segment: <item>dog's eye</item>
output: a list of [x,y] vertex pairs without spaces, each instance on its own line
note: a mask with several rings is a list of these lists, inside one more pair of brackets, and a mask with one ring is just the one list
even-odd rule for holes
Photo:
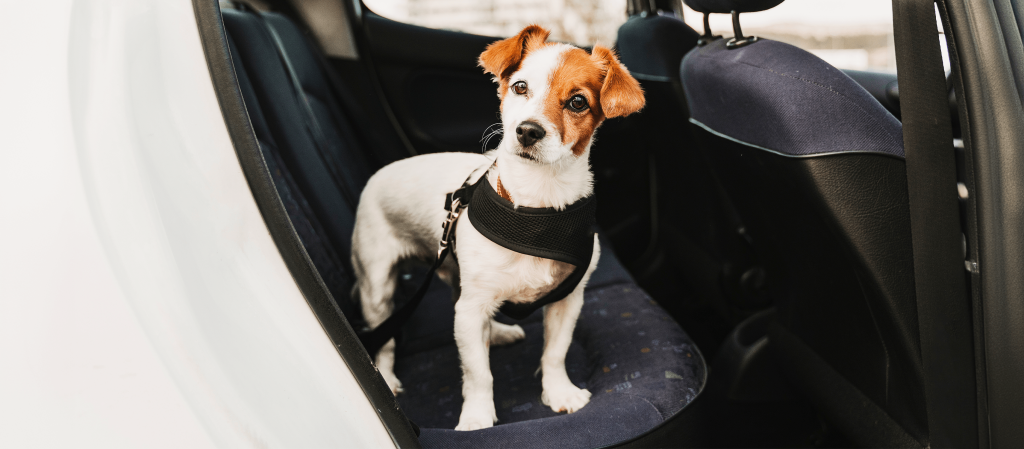
[[587,109],[589,105],[585,97],[581,95],[574,95],[567,103],[567,107],[571,110],[575,112],[581,112]]
[[518,81],[512,85],[512,89],[516,94],[521,95],[526,94],[527,90],[527,85],[525,81]]

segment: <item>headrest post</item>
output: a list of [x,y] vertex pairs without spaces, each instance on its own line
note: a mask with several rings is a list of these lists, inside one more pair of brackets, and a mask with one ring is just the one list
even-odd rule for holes
[[739,12],[735,10],[731,12],[735,36],[726,43],[726,47],[729,49],[736,49],[756,42],[759,38],[756,36],[751,36],[747,37],[743,36],[739,18]]
[[735,10],[731,12],[735,38],[738,39],[743,39],[743,36],[739,19],[739,13]]
[[721,35],[713,35],[710,29],[709,18],[709,13],[705,12],[703,16],[704,34],[698,38],[697,43],[698,46],[703,46],[713,41],[721,38]]

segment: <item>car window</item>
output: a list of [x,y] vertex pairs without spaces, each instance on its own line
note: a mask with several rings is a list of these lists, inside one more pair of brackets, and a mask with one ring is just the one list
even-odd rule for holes
[[551,39],[589,46],[596,44],[613,46],[619,26],[626,21],[626,0],[567,0],[561,1],[539,0],[364,0],[365,6],[375,13],[393,20],[426,27],[464,32],[488,36],[506,37],[514,35],[527,25],[537,24],[551,30]]
[[[811,52],[837,68],[863,70],[896,73],[895,48],[892,25],[892,0],[788,0],[773,8],[762,12],[741,14],[741,25],[743,33],[788,43]],[[734,35],[730,16],[725,14],[712,14],[710,20],[713,33],[728,37]],[[684,20],[696,30],[703,32],[703,15],[684,7]]]

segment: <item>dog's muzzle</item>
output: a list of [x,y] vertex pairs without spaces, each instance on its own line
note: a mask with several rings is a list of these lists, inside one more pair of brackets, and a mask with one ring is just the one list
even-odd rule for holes
[[544,138],[546,134],[546,132],[540,124],[532,121],[525,121],[516,127],[517,139],[524,149],[533,146],[538,141]]

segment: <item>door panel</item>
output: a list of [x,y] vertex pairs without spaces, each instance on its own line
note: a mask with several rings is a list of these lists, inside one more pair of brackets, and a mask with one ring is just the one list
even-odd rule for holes
[[[476,152],[481,150],[481,137],[489,126],[500,121],[498,114],[500,104],[494,82],[476,64],[478,56],[495,38],[409,25],[384,18],[371,12],[366,12],[363,17],[364,30],[384,93],[398,120],[419,152],[461,151]],[[497,145],[499,138],[490,140],[491,147]]]

